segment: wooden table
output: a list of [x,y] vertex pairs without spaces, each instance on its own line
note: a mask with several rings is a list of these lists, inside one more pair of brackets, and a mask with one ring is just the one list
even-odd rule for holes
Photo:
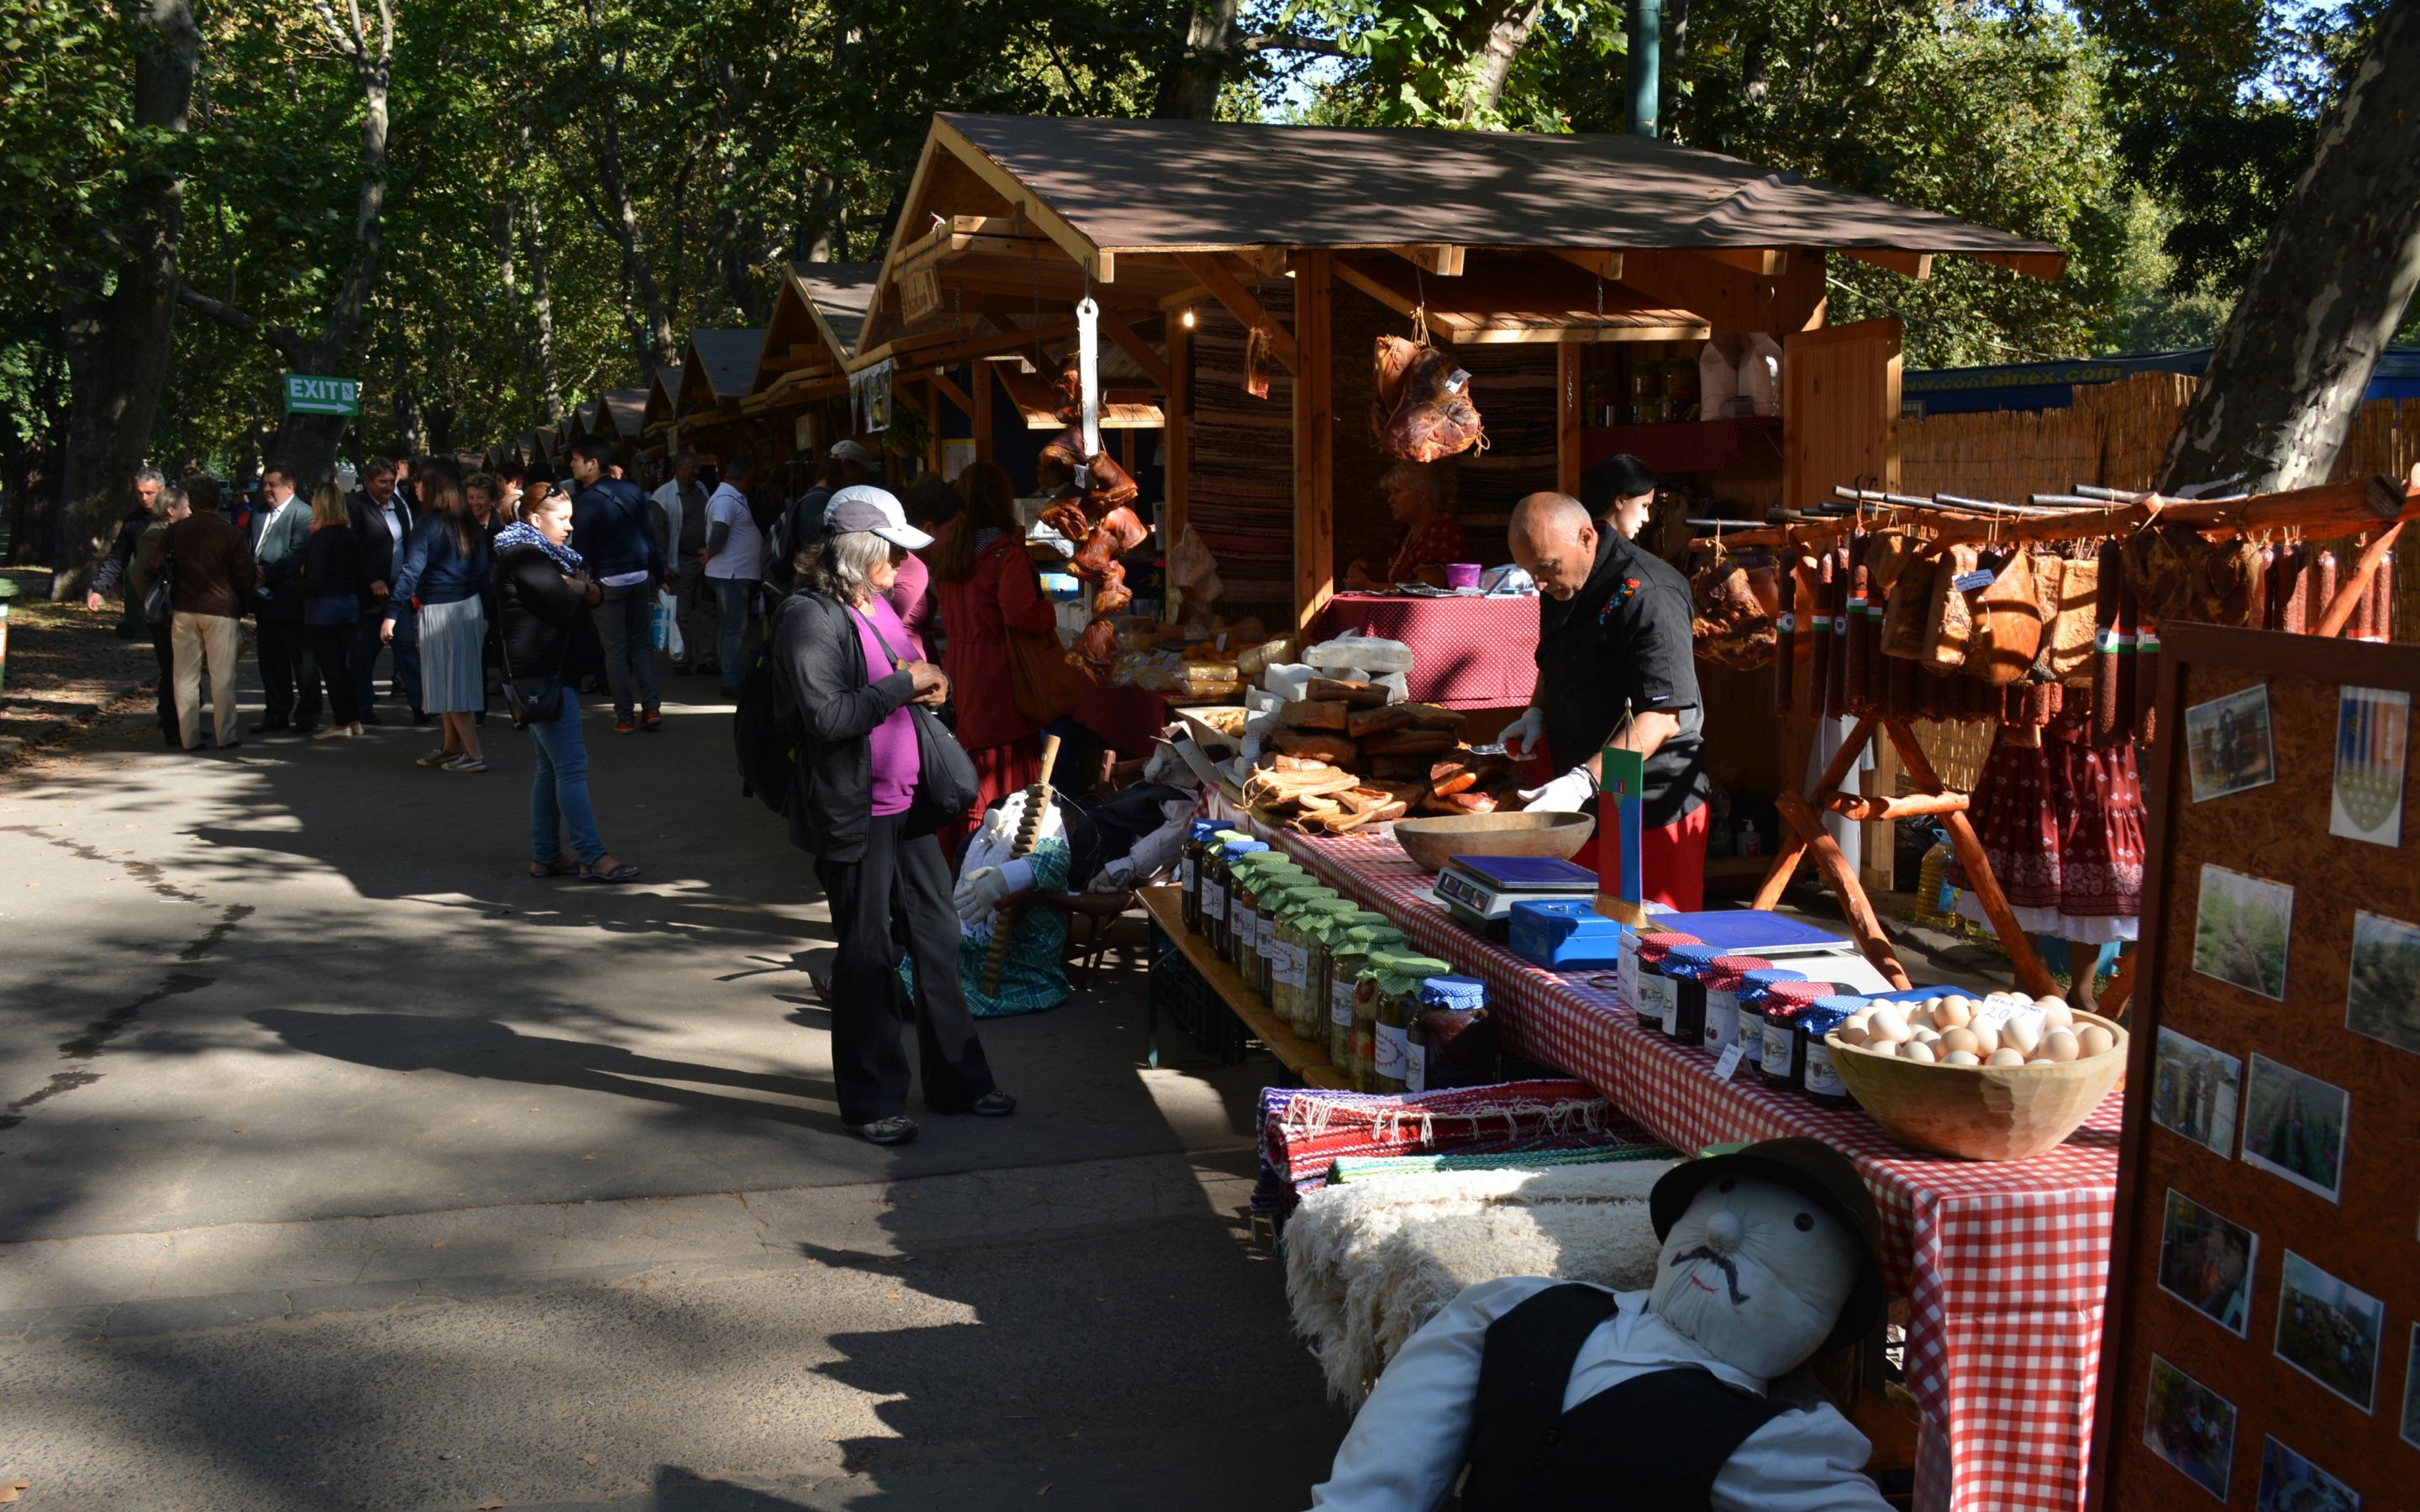
[[[1304,1039],[1278,1018],[1252,983],[1213,949],[1207,940],[1190,931],[1184,920],[1182,890],[1172,885],[1143,888],[1138,895],[1142,906],[1171,942],[1171,949],[1247,1027],[1305,1086],[1339,1090],[1351,1089],[1343,1072],[1328,1059],[1325,1047]],[[1156,997],[1150,1008],[1151,1062],[1157,1065]]]

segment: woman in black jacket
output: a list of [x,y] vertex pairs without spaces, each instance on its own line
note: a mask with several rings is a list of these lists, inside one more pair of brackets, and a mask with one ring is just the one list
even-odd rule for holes
[[907,524],[897,499],[880,488],[858,485],[834,494],[824,510],[824,536],[801,560],[800,585],[776,617],[769,660],[800,734],[788,810],[792,842],[813,854],[837,936],[838,952],[828,990],[834,1078],[843,1121],[853,1132],[878,1145],[904,1144],[919,1133],[904,1112],[910,1076],[892,1008],[905,989],[897,970],[903,935],[916,983],[918,1041],[925,1103],[937,1112],[999,1117],[1015,1112],[1016,1100],[996,1087],[958,981],[960,920],[953,897],[953,878],[934,831],[912,824],[909,812],[919,778],[916,735],[907,704],[942,704],[949,686],[939,668],[900,655],[908,637],[885,596],[908,551],[932,540]]
[[[566,545],[571,532],[570,501],[557,495],[528,505],[522,517],[496,533],[493,583],[497,605],[498,639],[504,668],[534,712],[530,726],[537,753],[531,802],[532,877],[576,874],[584,882],[620,885],[639,878],[640,869],[610,854],[597,832],[587,786],[587,757],[576,692],[579,680],[602,661],[589,608],[602,596],[581,557]],[[563,856],[563,830],[567,830],[577,863]]]
[[313,736],[317,739],[353,737],[363,734],[352,665],[363,589],[358,546],[344,496],[333,482],[323,482],[311,495],[312,526],[300,560],[300,577],[306,638],[329,693],[331,722]]

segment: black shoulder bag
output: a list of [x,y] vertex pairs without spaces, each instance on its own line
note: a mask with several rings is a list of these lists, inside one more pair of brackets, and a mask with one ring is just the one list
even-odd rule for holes
[[[906,705],[916,731],[920,768],[918,786],[908,813],[908,829],[914,834],[930,833],[969,812],[979,796],[979,781],[972,760],[935,712],[924,704],[911,702]],[[896,671],[905,664],[874,622],[851,606],[849,611],[869,628]]]
[[175,559],[168,539],[175,527],[171,525],[163,532],[153,579],[141,602],[141,610],[146,623],[154,627],[169,625],[173,618]]

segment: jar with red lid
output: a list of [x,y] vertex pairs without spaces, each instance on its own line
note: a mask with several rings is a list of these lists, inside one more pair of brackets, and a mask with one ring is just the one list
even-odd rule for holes
[[1674,985],[1658,1029],[1668,1041],[1693,1048],[1701,1043],[1705,1005],[1705,980],[1723,952],[1719,947],[1700,944],[1677,946],[1667,953],[1659,968]]
[[1767,1087],[1803,1090],[1803,1041],[1795,1032],[1795,1019],[1820,1000],[1837,992],[1833,984],[1803,981],[1773,984],[1763,995],[1762,1057],[1759,1072]]
[[1621,959],[1621,993],[1623,1001],[1631,1006],[1641,1027],[1661,1033],[1668,999],[1676,993],[1676,984],[1661,974],[1661,965],[1667,954],[1675,948],[1703,944],[1696,936],[1678,932],[1656,932],[1626,935]]
[[1805,973],[1788,968],[1765,967],[1745,972],[1737,992],[1740,1008],[1740,1021],[1737,1034],[1745,1051],[1744,1063],[1750,1068],[1761,1067],[1763,1047],[1764,996],[1773,985],[1784,982],[1799,982],[1807,980]]
[[1740,1040],[1740,992],[1748,971],[1771,968],[1771,963],[1761,958],[1740,955],[1726,955],[1715,958],[1703,980],[1704,1001],[1701,1037],[1703,1048],[1718,1057]]

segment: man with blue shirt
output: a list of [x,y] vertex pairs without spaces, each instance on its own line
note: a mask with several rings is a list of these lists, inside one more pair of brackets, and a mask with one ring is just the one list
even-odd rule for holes
[[616,460],[611,441],[590,435],[572,444],[569,468],[574,484],[572,548],[582,556],[602,590],[602,599],[594,610],[605,654],[607,680],[615,706],[617,733],[661,729],[660,696],[650,634],[657,594],[666,580],[666,564],[659,553],[647,498],[636,484],[611,475]]

